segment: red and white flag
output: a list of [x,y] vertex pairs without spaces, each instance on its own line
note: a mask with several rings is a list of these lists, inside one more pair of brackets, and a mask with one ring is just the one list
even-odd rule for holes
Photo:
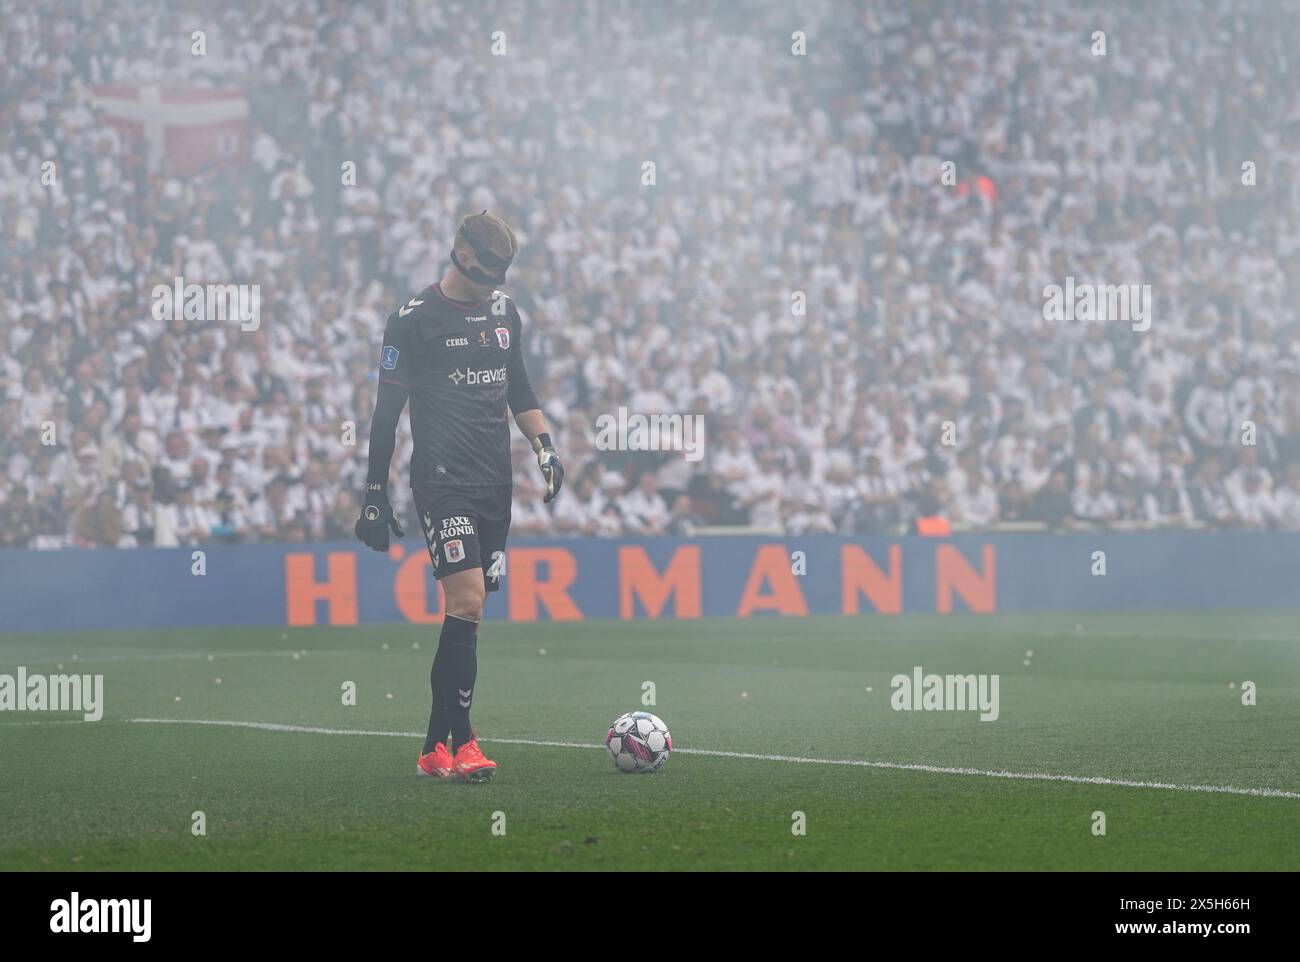
[[155,84],[92,87],[91,99],[94,106],[104,110],[107,121],[126,137],[139,141],[141,153],[151,170],[158,170],[165,155],[178,175],[188,175],[211,167],[238,166],[247,162],[249,151],[249,105],[244,91],[231,89],[173,88],[164,89]]

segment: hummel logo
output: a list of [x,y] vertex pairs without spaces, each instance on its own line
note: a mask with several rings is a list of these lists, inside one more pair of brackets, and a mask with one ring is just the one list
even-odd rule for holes
[[472,689],[468,690],[457,689],[460,696],[459,703],[460,707],[465,708],[470,708],[471,700]]
[[448,375],[449,378],[458,385],[465,377],[461,370],[457,369]]
[[417,306],[422,305],[425,301],[413,299],[406,303],[408,304],[398,309],[399,316],[405,317]]

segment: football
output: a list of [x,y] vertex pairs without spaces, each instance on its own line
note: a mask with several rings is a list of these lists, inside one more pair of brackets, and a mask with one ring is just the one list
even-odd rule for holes
[[664,722],[654,714],[644,711],[636,711],[622,714],[609,728],[605,741],[607,749],[618,771],[628,773],[642,773],[659,771],[665,765],[672,746],[671,736]]

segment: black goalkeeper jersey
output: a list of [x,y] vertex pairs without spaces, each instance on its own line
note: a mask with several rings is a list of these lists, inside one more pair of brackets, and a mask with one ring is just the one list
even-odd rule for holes
[[514,414],[539,407],[523,363],[520,316],[514,302],[499,291],[488,300],[473,304],[448,299],[433,283],[388,317],[380,359],[379,379],[407,390],[414,447],[411,464],[411,487],[433,484],[472,486],[511,484],[510,433],[507,405]]

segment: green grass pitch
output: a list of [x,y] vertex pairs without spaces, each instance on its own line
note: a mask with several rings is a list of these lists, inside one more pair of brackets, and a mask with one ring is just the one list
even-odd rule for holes
[[[508,624],[489,621],[481,631],[474,720],[500,772],[491,784],[455,786],[415,775],[420,738],[332,733],[337,731],[423,732],[436,628],[246,629],[0,636],[0,671],[103,673],[105,720],[84,724],[64,715],[0,712],[0,870],[402,869],[1293,870],[1300,868],[1300,798],[697,754],[691,749],[779,756],[1300,793],[1300,623],[1295,612],[896,616],[892,617]],[[1001,718],[983,723],[971,712],[895,712],[890,707],[890,678],[917,665],[932,673],[999,673]],[[678,750],[656,775],[619,775],[600,744],[616,715],[639,707],[648,680]],[[140,718],[262,722],[330,729],[331,734],[132,721]],[[1242,705],[1241,682],[1256,683],[1258,704]],[[343,682],[356,682],[358,705],[342,705]],[[574,742],[592,747],[541,746],[492,739]],[[1093,812],[1105,812],[1106,835],[1093,835]],[[190,831],[197,810],[206,816],[206,836]],[[804,812],[806,835],[792,833],[795,812]]]

